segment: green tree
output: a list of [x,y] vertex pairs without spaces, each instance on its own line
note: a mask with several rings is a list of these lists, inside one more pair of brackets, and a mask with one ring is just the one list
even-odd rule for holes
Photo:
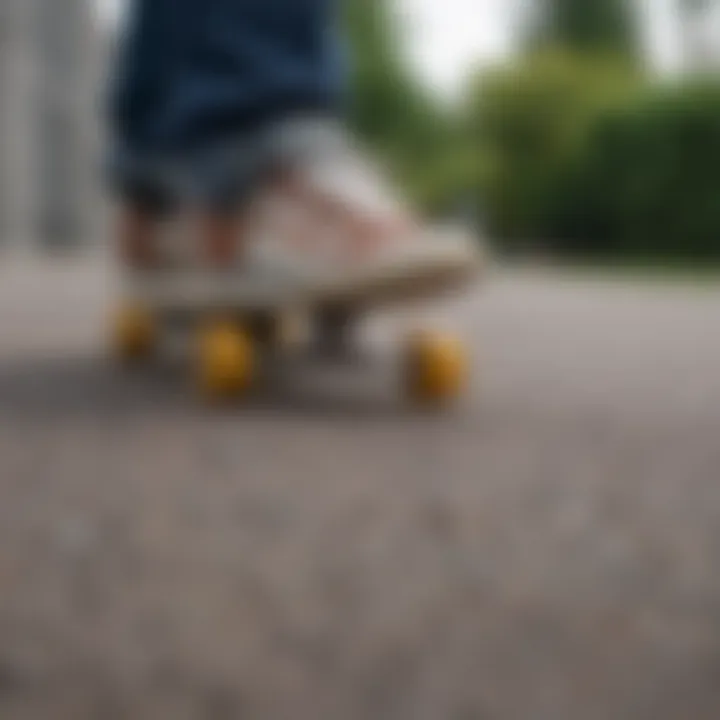
[[564,52],[555,51],[537,54],[517,64],[498,68],[482,75],[473,91],[469,114],[476,161],[478,191],[489,229],[506,240],[523,242],[537,238],[548,240],[559,196],[566,188],[566,176],[583,152],[590,131],[599,113],[624,101],[633,91],[637,80],[624,63]]
[[561,241],[561,249],[574,254],[715,260],[720,259],[720,208],[717,202],[717,188],[720,183],[720,86],[714,78],[694,83],[648,88],[629,103],[615,108],[599,117],[586,144],[586,151],[565,187],[557,218],[560,222],[554,237]]
[[351,90],[349,100],[349,120],[357,134],[382,154],[396,178],[416,203],[430,210],[442,209],[454,200],[459,191],[467,162],[457,149],[458,137],[454,118],[421,83],[408,64],[402,24],[394,13],[392,0],[347,0],[344,6],[345,20],[351,47]]
[[608,54],[618,54],[628,58],[637,58],[639,54],[639,43],[635,11],[635,6],[628,0],[538,0],[537,12],[532,18],[528,40],[528,45],[531,49],[544,48],[550,46],[575,51]]
[[351,122],[362,136],[386,150],[390,150],[413,140],[427,130],[436,109],[406,64],[401,28],[391,10],[391,5],[385,0],[349,0],[345,5],[346,19],[351,48],[350,62],[352,89],[349,104]]

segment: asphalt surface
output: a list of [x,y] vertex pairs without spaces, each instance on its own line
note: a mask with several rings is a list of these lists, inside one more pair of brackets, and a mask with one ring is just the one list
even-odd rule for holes
[[391,355],[400,317],[382,319],[366,328],[363,346],[370,356],[355,366],[332,368],[293,362],[271,370],[266,387],[242,406],[212,410],[196,400],[181,355],[136,372],[122,372],[106,359],[102,335],[113,295],[111,275],[103,262],[66,260],[54,263],[0,258],[0,718],[8,718],[212,718],[482,720],[717,720],[720,712],[720,287],[601,280],[550,272],[501,273],[483,290],[426,310],[432,321],[463,331],[477,361],[474,386],[457,409],[439,416],[411,410],[397,392]]

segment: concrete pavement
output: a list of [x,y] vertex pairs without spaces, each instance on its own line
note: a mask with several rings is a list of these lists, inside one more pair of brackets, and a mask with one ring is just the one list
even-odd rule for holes
[[[449,416],[427,416],[409,411],[392,391],[391,372],[384,364],[326,375],[318,367],[291,367],[277,388],[236,409],[216,411],[199,406],[176,365],[127,375],[115,370],[103,356],[102,329],[112,296],[112,276],[103,262],[0,260],[0,718],[473,718],[533,720],[717,719],[720,702],[720,288],[604,281],[553,273],[500,274],[486,290],[428,311],[440,322],[466,332],[476,358],[477,380],[467,400]],[[397,317],[369,326],[367,343],[385,348]]]

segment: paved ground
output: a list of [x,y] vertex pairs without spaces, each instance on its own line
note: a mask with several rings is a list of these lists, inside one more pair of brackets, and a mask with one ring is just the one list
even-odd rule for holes
[[[478,359],[478,381],[463,407],[441,418],[410,413],[391,391],[390,364],[324,375],[315,370],[290,368],[277,389],[236,410],[212,411],[196,405],[178,366],[124,376],[103,359],[101,332],[110,292],[106,273],[65,263],[44,269],[27,262],[5,261],[0,267],[0,718],[194,718],[588,720],[717,720],[720,705],[720,289],[602,282],[539,274],[500,276],[486,292],[440,309],[438,319],[466,330]],[[386,326],[370,327],[368,343],[385,347]]]

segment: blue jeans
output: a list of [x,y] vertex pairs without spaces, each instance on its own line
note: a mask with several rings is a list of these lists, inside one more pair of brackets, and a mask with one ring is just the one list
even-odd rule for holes
[[257,138],[268,125],[296,115],[337,115],[344,91],[345,65],[337,24],[337,0],[133,0],[121,45],[111,93],[110,112],[113,145],[110,159],[112,180],[123,197],[151,206],[162,206],[188,191],[203,203],[224,205],[241,195],[263,158],[256,157]]

